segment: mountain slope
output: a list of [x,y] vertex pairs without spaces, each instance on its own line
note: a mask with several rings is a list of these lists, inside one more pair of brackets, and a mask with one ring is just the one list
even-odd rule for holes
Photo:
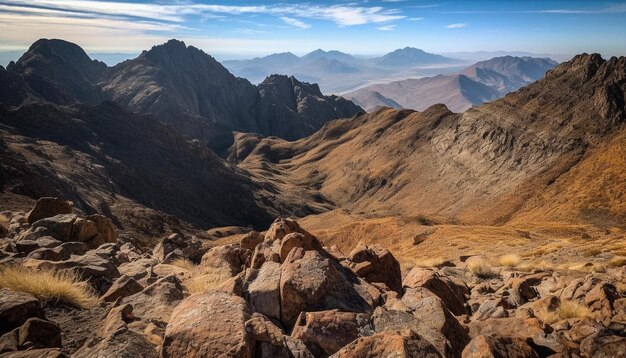
[[[269,138],[259,140],[255,148],[248,148],[248,155],[239,155],[240,167],[261,176],[267,171],[284,173],[282,191],[289,191],[289,186],[318,188],[323,197],[338,207],[355,212],[375,212],[379,215],[433,215],[456,218],[471,223],[496,224],[508,222],[525,205],[575,166],[601,142],[623,128],[626,118],[625,97],[626,87],[626,57],[604,60],[598,55],[584,54],[548,72],[545,78],[499,100],[473,108],[461,114],[452,113],[444,105],[434,105],[423,112],[385,109],[347,121],[331,122],[313,136],[291,143]],[[579,210],[576,218],[586,220]]]
[[[27,105],[15,110],[0,110],[0,154],[2,161],[0,168],[0,186],[3,198],[19,195],[37,198],[41,196],[57,196],[69,199],[85,212],[102,212],[116,219],[119,226],[129,231],[154,236],[173,230],[205,229],[211,226],[242,225],[266,225],[282,212],[299,211],[298,207],[271,197],[272,185],[267,183],[262,186],[252,181],[246,173],[227,164],[205,147],[186,140],[170,127],[163,125],[149,116],[141,116],[127,112],[110,101],[96,106],[83,105],[59,108],[51,105]],[[299,206],[303,213],[314,211]]]
[[368,111],[376,107],[376,101],[370,104],[366,99],[371,97],[371,92],[377,92],[384,96],[397,102],[404,107],[419,110],[423,110],[436,103],[442,103],[455,112],[462,112],[475,105],[481,104],[501,97],[508,93],[543,77],[546,71],[554,67],[556,62],[545,58],[517,57],[506,56],[476,63],[464,70],[460,74],[444,75],[414,79],[410,79],[383,84],[367,86],[352,92],[345,93],[344,97],[356,100]]
[[464,75],[449,76],[439,75],[434,77],[428,77],[417,79],[410,79],[383,84],[369,86],[343,95],[359,104],[367,110],[375,109],[379,104],[371,94],[377,93],[399,104],[403,107],[418,110],[424,110],[435,103],[443,103],[455,112],[461,112],[474,105],[483,103],[498,97],[497,92],[490,87],[475,81]]

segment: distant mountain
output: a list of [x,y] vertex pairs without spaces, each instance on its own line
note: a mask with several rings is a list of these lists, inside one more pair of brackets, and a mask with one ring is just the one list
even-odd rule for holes
[[554,60],[543,58],[521,57],[504,56],[477,63],[465,69],[461,73],[450,75],[441,75],[416,79],[410,79],[383,84],[368,86],[352,92],[346,93],[343,96],[354,101],[367,110],[373,110],[382,104],[371,94],[376,93],[394,101],[406,108],[418,110],[423,110],[436,103],[443,103],[451,110],[455,112],[461,112],[473,106],[503,97],[506,94],[543,77],[546,72],[557,65]]
[[[558,63],[552,59],[546,58],[520,57],[505,56],[503,57],[497,57],[486,61],[482,61],[475,64],[463,71],[464,74],[477,80],[484,84],[496,86],[502,92],[511,92],[518,88],[543,77],[546,71],[556,66]],[[502,75],[505,78],[497,78]]]
[[[386,107],[398,109],[403,108],[400,104],[393,100],[384,96],[376,91],[368,91],[362,96],[358,96],[358,94],[354,94],[358,97],[346,97],[351,99],[354,103],[365,109],[369,111],[373,111],[378,109],[381,107]],[[352,93],[359,93],[357,91]]]
[[456,63],[459,61],[449,58],[443,56],[425,52],[423,50],[411,47],[404,47],[406,48],[396,50],[381,57],[371,60],[377,65],[387,67],[412,67],[436,64],[451,64]]
[[[65,105],[80,102],[95,105],[104,100],[112,100],[133,112],[152,114],[164,123],[169,123],[186,136],[202,140],[216,150],[225,149],[232,143],[231,131],[256,132],[265,135],[273,135],[292,140],[313,133],[327,121],[357,114],[362,110],[350,101],[334,96],[325,96],[319,91],[319,87],[302,83],[294,79],[287,83],[291,86],[288,91],[279,92],[289,96],[289,100],[282,98],[277,94],[271,94],[272,85],[264,86],[262,91],[245,79],[237,78],[212,57],[197,48],[186,46],[182,41],[172,40],[144,52],[135,59],[128,60],[110,68],[101,62],[92,60],[79,46],[62,40],[42,40],[38,41],[17,61],[0,74],[7,88],[14,88],[3,100],[8,106],[39,101]],[[277,56],[288,62],[289,53]],[[292,97],[301,102],[291,103]]]
[[353,63],[356,59],[355,57],[349,54],[335,50],[325,51],[321,49],[316,50],[311,52],[303,56],[302,55],[302,59],[306,61],[313,61],[321,59],[335,60],[347,63]]
[[223,64],[234,74],[248,79],[254,83],[258,83],[271,74],[293,75],[311,82],[318,83],[324,92],[339,93],[349,91],[368,83],[385,82],[430,74],[433,72],[433,66],[440,66],[441,70],[435,70],[436,74],[453,72],[446,68],[455,67],[454,71],[458,71],[462,62],[457,60],[425,52],[421,50],[407,47],[392,52],[381,57],[367,58],[358,58],[349,54],[334,50],[328,51],[318,49],[300,57],[287,53],[276,54],[247,60],[238,60],[224,61]]
[[[498,92],[490,87],[473,80],[464,75],[438,75],[438,76],[392,82],[387,84],[373,85],[345,94],[344,97],[350,99],[359,104],[369,112],[382,105],[377,97],[371,97],[374,92],[404,107],[422,111],[436,103],[444,103],[451,111],[460,112],[472,106],[498,98]],[[399,108],[394,106],[390,107]]]

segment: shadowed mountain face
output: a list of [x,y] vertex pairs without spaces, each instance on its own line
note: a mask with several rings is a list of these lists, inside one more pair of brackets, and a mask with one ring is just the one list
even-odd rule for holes
[[450,63],[456,62],[456,60],[439,55],[428,53],[420,49],[409,47],[404,47],[406,48],[396,50],[381,57],[374,60],[374,62],[378,65],[386,67],[413,67],[423,65]]
[[[381,215],[410,215],[425,214],[459,218],[467,222],[491,224],[508,222],[518,214],[540,206],[544,212],[541,220],[556,219],[556,213],[537,203],[538,198],[556,183],[567,187],[584,179],[568,179],[565,173],[585,173],[577,167],[603,149],[596,146],[622,133],[626,119],[625,97],[626,87],[626,57],[603,60],[597,55],[580,55],[548,72],[545,78],[499,100],[473,108],[461,114],[455,114],[442,105],[435,105],[422,112],[385,109],[349,120],[329,123],[319,133],[294,143],[269,138],[260,140],[247,156],[238,155],[241,167],[262,177],[266,171],[283,174],[282,191],[290,191],[289,186],[318,188],[325,198],[339,207],[358,212],[375,212]],[[560,204],[571,208],[559,220],[583,221],[592,216],[588,210],[604,210],[604,224],[613,224],[625,214],[616,209],[608,210],[605,204],[593,209],[585,204],[583,192],[577,199],[574,195],[570,204]],[[612,190],[624,191],[624,182],[611,181]],[[624,145],[623,141],[614,138],[614,145]],[[250,142],[249,137],[237,140]]]
[[[274,135],[293,140],[312,133],[329,120],[351,116],[362,110],[351,102],[341,98],[324,96],[316,86],[304,85],[297,80],[291,81],[294,85],[286,91],[282,88],[280,93],[289,97],[302,102],[292,103],[280,97],[278,93],[270,93],[274,88],[270,82],[262,86],[263,91],[245,80],[234,76],[212,57],[193,47],[187,47],[183,42],[172,40],[144,52],[138,57],[111,68],[100,62],[92,61],[78,45],[60,40],[39,40],[14,64],[1,74],[12,87],[20,88],[23,93],[7,97],[6,104],[13,105],[41,100],[55,104],[70,104],[77,102],[96,104],[105,99],[112,100],[134,112],[152,114],[160,120],[173,126],[188,137],[200,139],[219,151],[233,143],[229,131],[256,132],[265,135]],[[303,93],[308,89],[318,89],[308,93]]]
[[546,71],[554,67],[557,63],[549,59],[526,57],[517,57],[505,56],[477,63],[464,70],[459,74],[411,79],[382,84],[368,86],[342,95],[354,101],[367,110],[372,110],[381,104],[375,99],[370,102],[371,93],[375,92],[398,103],[403,107],[418,110],[423,110],[436,103],[442,103],[455,112],[462,112],[473,106],[503,97],[506,94],[543,77]]
[[267,199],[273,190],[271,184],[261,185],[252,181],[246,173],[226,163],[205,147],[186,140],[173,129],[149,117],[129,113],[110,101],[96,106],[81,105],[61,108],[43,104],[26,105],[14,110],[3,110],[0,114],[0,149],[2,160],[0,171],[0,187],[6,199],[15,194],[37,198],[43,196],[60,196],[71,200],[86,213],[101,212],[116,218],[119,225],[127,230],[155,236],[173,229],[231,225],[266,225],[292,204]]

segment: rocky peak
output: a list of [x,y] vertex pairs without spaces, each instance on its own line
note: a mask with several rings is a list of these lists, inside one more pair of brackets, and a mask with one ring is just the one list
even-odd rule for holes
[[73,71],[88,79],[92,80],[96,79],[99,75],[107,66],[101,62],[90,58],[81,47],[73,43],[57,39],[40,39],[31,45],[28,51],[15,63],[9,66],[9,70],[22,73],[27,71],[40,72],[48,70],[50,75],[57,77],[61,74],[55,71],[66,69]]
[[42,99],[59,104],[70,104],[77,101],[91,103],[96,103],[102,100],[101,90],[92,83],[108,68],[104,63],[92,59],[77,45],[66,41],[54,39],[39,39],[29,49],[16,63],[12,63],[8,66],[7,70],[21,76],[27,85]]

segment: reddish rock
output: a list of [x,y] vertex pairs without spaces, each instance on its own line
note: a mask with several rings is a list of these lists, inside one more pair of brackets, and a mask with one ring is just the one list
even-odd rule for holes
[[539,358],[539,356],[525,340],[520,338],[504,337],[489,335],[480,335],[471,340],[471,341],[465,348],[462,353],[462,358],[496,358],[505,357],[528,358]]
[[349,312],[372,312],[376,302],[370,290],[379,291],[360,279],[351,271],[343,267],[331,257],[315,250],[305,251],[301,248],[291,250],[281,268],[280,293],[281,301],[281,320],[286,326],[291,326],[302,311],[314,311],[336,309]]
[[250,311],[247,303],[242,298],[223,292],[216,291],[207,293],[193,295],[182,301],[173,312],[171,321],[167,324],[163,345],[162,354],[164,358],[191,357],[214,357],[218,356],[239,357],[252,357],[254,342],[245,325],[250,318]]
[[54,216],[60,214],[70,214],[72,210],[72,203],[55,197],[43,197],[38,199],[35,205],[27,215],[26,218],[27,222],[32,225],[35,222],[41,219]]
[[247,270],[250,274],[246,279],[249,283],[245,289],[244,296],[250,304],[253,310],[273,319],[280,320],[280,288],[281,268],[280,264],[273,262],[265,262],[261,268],[257,270],[253,269]]
[[469,292],[468,288],[455,283],[451,280],[435,271],[419,267],[415,267],[408,274],[403,281],[403,286],[412,288],[423,287],[429,290],[442,299],[446,306],[453,314],[458,315],[467,314],[468,310],[465,306],[466,296]]
[[231,275],[235,275],[241,271],[249,262],[251,254],[250,250],[244,249],[237,244],[231,244],[229,245],[219,246],[212,248],[203,255],[200,266],[204,267],[217,268],[221,269],[226,268],[230,271]]
[[264,236],[260,233],[256,231],[251,231],[243,236],[240,241],[240,246],[244,249],[251,250],[249,251],[254,251],[257,245],[263,242]]
[[367,315],[350,312],[341,312],[337,310],[329,310],[331,311],[308,312],[302,312],[296,322],[291,335],[294,338],[302,340],[305,344],[316,356],[329,355],[333,354],[346,345],[356,339],[364,333],[370,333],[369,321]]
[[416,333],[410,330],[404,330],[402,331],[391,331],[379,333],[371,336],[359,338],[344,347],[332,356],[334,358],[368,358],[391,357],[424,358],[442,357],[431,344]]
[[370,283],[383,283],[396,292],[402,293],[402,279],[400,265],[391,252],[377,245],[368,246],[360,242],[352,251],[347,258],[350,262],[349,266],[353,270],[361,277]]
[[8,289],[0,288],[0,335],[19,327],[32,317],[44,318],[44,313],[39,300],[32,295],[27,293],[17,292]]

